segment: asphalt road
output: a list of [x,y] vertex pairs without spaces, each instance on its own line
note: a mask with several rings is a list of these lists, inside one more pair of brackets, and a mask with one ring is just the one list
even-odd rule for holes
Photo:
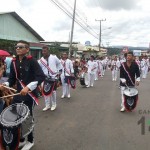
[[[35,145],[31,150],[149,150],[150,148],[150,130],[149,132],[150,120],[150,74],[147,79],[143,79],[138,88],[139,92],[139,99],[138,104],[136,108],[133,112],[128,112],[120,113],[120,89],[118,88],[119,82],[111,82],[111,73],[109,69],[104,77],[95,82],[95,86],[91,88],[85,88],[81,87],[79,83],[76,89],[71,91],[71,99],[61,99],[61,88],[58,89],[57,94],[57,99],[58,105],[57,109],[53,112],[50,111],[42,112],[44,105],[44,101],[42,98],[40,101],[40,105],[35,108]],[[140,121],[138,126],[138,122],[142,117],[143,115],[143,120]]]

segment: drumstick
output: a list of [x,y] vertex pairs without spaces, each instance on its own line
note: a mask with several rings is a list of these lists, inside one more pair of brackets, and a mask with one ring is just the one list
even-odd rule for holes
[[1,99],[2,99],[15,96],[18,95],[20,95],[20,93],[16,93],[16,94],[9,95],[1,97],[0,98]]
[[[20,93],[16,93],[16,94],[7,95],[7,96],[0,97],[0,99],[2,99],[15,96],[18,95],[20,95]],[[30,90],[29,93],[31,92]]]
[[12,88],[2,85],[2,86],[15,92],[18,91],[16,89]]

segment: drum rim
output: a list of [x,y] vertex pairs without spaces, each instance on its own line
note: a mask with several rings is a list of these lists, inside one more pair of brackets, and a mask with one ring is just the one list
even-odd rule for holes
[[[16,103],[14,104],[13,104],[7,107],[1,112],[0,119],[0,124],[6,127],[11,127],[18,126],[20,124],[28,117],[29,113],[29,109],[25,104],[21,103]],[[26,112],[25,116],[18,120],[12,123],[13,122],[8,122],[4,121],[3,115],[5,111],[9,109],[10,107],[17,105],[24,106],[24,108],[28,109],[27,110],[27,114]],[[23,120],[20,119],[24,118],[23,119]]]
[[[139,94],[137,93],[139,93],[137,88],[133,87],[128,87],[130,88],[125,88],[123,92],[124,95],[129,96],[135,96]],[[136,94],[132,95],[126,93],[126,92],[130,92],[129,89],[132,89],[130,90],[134,89]]]

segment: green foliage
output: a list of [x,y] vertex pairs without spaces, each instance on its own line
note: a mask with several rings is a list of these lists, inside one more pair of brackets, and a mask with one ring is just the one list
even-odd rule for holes
[[16,45],[16,41],[4,40],[0,39],[0,49],[5,50],[9,52],[14,52],[14,46]]
[[120,55],[122,50],[123,49],[115,48],[107,48],[108,52],[107,50],[107,54],[110,56],[115,55]]
[[57,55],[59,57],[60,56],[60,52],[56,47],[52,47],[51,49],[50,47],[50,53],[53,54]]

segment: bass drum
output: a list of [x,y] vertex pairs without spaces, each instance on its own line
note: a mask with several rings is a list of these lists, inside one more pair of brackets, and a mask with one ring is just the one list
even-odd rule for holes
[[82,73],[80,77],[80,84],[83,86],[87,85],[85,83],[85,73]]
[[128,87],[130,88],[126,88],[123,93],[124,93],[124,105],[127,111],[131,111],[136,107],[138,99],[138,90],[137,89],[133,87]]

